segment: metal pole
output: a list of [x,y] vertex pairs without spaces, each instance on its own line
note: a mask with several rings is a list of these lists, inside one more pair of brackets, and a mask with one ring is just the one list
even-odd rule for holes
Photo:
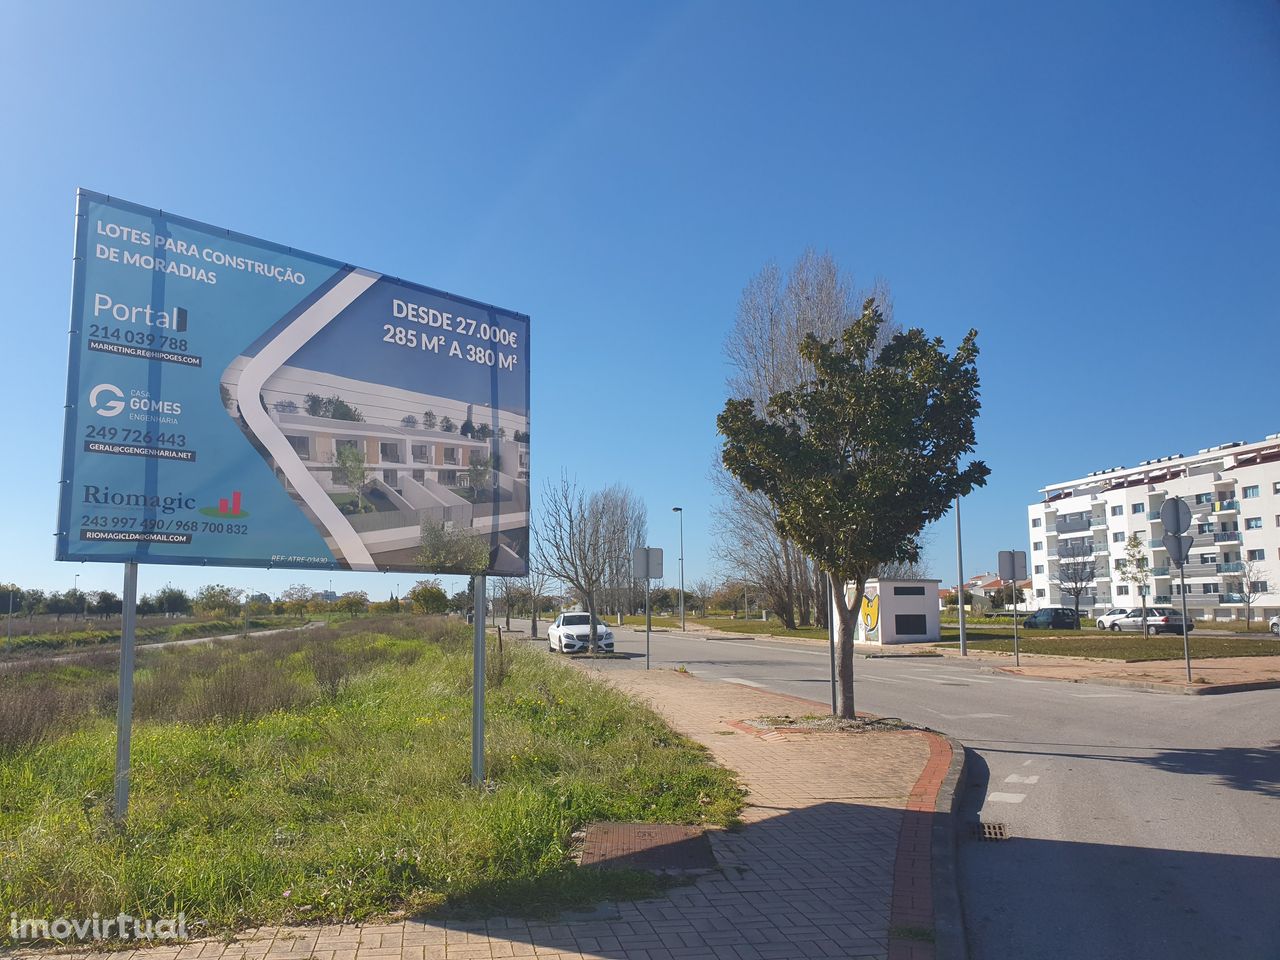
[[966,615],[964,599],[963,555],[962,548],[960,502],[960,498],[956,497],[956,540],[958,584],[957,591],[957,601],[959,620],[960,652],[962,656],[967,656]]
[[646,638],[646,670],[650,670],[650,651],[651,629],[650,592],[650,581],[647,575],[645,581],[645,624],[646,628],[645,632]]
[[484,744],[485,730],[485,694],[486,680],[485,657],[486,652],[485,631],[486,577],[482,575],[474,577],[473,602],[473,623],[474,627],[473,646],[472,757],[472,786],[480,787],[485,781]]
[[11,642],[12,636],[12,627],[14,592],[12,585],[9,590],[8,618],[7,623],[7,642]]
[[1183,622],[1184,658],[1186,663],[1187,677],[1188,683],[1192,682],[1192,675],[1191,660],[1189,650],[1188,621],[1185,578],[1185,563],[1179,565],[1181,586],[1181,602]]
[[1018,628],[1018,621],[1016,609],[1016,580],[1011,582],[1013,585],[1014,615],[1013,620],[1013,645],[1015,657],[1015,665],[1020,667],[1020,658]]
[[838,716],[836,657],[836,634],[834,596],[829,575],[825,584],[825,598],[827,605],[828,633],[830,665],[830,686],[832,713],[833,717]]
[[126,562],[124,576],[117,716],[117,745],[115,772],[113,813],[116,824],[123,824],[127,815],[129,788],[134,669],[137,586],[138,567],[136,562]]
[[682,632],[686,629],[685,612],[684,581],[683,575],[684,573],[683,564],[684,560],[683,551],[683,508],[675,508],[679,515],[680,543],[679,573],[680,579],[680,608],[681,628]]

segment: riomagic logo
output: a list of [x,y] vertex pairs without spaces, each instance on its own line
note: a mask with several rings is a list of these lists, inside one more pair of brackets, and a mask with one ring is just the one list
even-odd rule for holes
[[207,516],[228,519],[241,519],[246,518],[250,515],[243,508],[241,490],[232,491],[231,498],[224,497],[219,499],[217,507],[205,507],[200,509],[200,513]]

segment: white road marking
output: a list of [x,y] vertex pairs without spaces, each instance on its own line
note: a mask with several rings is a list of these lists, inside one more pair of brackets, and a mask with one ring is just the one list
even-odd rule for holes
[[760,688],[764,687],[764,684],[754,681],[742,678],[732,677],[720,677],[719,681],[744,685],[751,687]]
[[898,684],[907,682],[899,679],[869,675],[870,674],[855,674],[855,678],[858,679],[894,684]]
[[1031,758],[1023,761],[1023,766],[1027,766],[1038,761],[1041,758]]
[[1011,774],[1005,778],[1005,783],[1019,783],[1031,785],[1036,784],[1039,779],[1039,775],[1034,775],[1024,776],[1015,774]]
[[1126,697],[1130,695],[1122,693],[1073,693],[1069,695],[1076,698],[1088,699],[1101,698],[1111,698]]
[[1012,718],[1011,715],[996,713],[977,713],[955,714],[948,714],[926,707],[921,708],[925,710],[945,719],[981,719],[1004,718]]
[[986,799],[993,802],[1014,803],[1021,803],[1027,795],[1019,793],[1013,793],[995,792],[988,794]]

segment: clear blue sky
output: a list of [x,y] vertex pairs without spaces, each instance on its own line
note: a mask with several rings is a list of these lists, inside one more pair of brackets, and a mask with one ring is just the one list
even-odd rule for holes
[[[0,369],[9,444],[0,479],[0,579],[50,588],[120,588],[119,567],[53,562],[75,187],[88,187],[526,312],[532,316],[534,470],[541,480],[567,469],[589,488],[625,481],[649,503],[652,541],[676,555],[674,504],[684,505],[688,578],[711,572],[707,470],[718,446],[713,422],[723,400],[722,345],[744,283],[770,259],[787,265],[807,246],[829,251],[861,281],[889,280],[899,320],[955,342],[971,325],[980,331],[984,405],[977,453],[993,468],[988,487],[966,503],[966,570],[991,568],[998,548],[1026,547],[1025,508],[1041,485],[1098,468],[1280,430],[1276,393],[1280,284],[1280,5],[1227,0],[1215,3],[781,3],[340,5],[336,4],[18,4],[7,9],[1,43],[4,322]],[[140,588],[217,581],[278,591],[301,573],[143,567]],[[946,522],[930,536],[929,567],[945,581],[955,577],[953,529]],[[384,596],[408,576],[337,574],[334,586]]]

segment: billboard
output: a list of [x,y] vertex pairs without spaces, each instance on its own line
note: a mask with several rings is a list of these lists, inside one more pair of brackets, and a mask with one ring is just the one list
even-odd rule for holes
[[514,575],[527,573],[529,516],[529,317],[514,312],[83,189],[77,195],[68,381],[56,556],[60,560]]

